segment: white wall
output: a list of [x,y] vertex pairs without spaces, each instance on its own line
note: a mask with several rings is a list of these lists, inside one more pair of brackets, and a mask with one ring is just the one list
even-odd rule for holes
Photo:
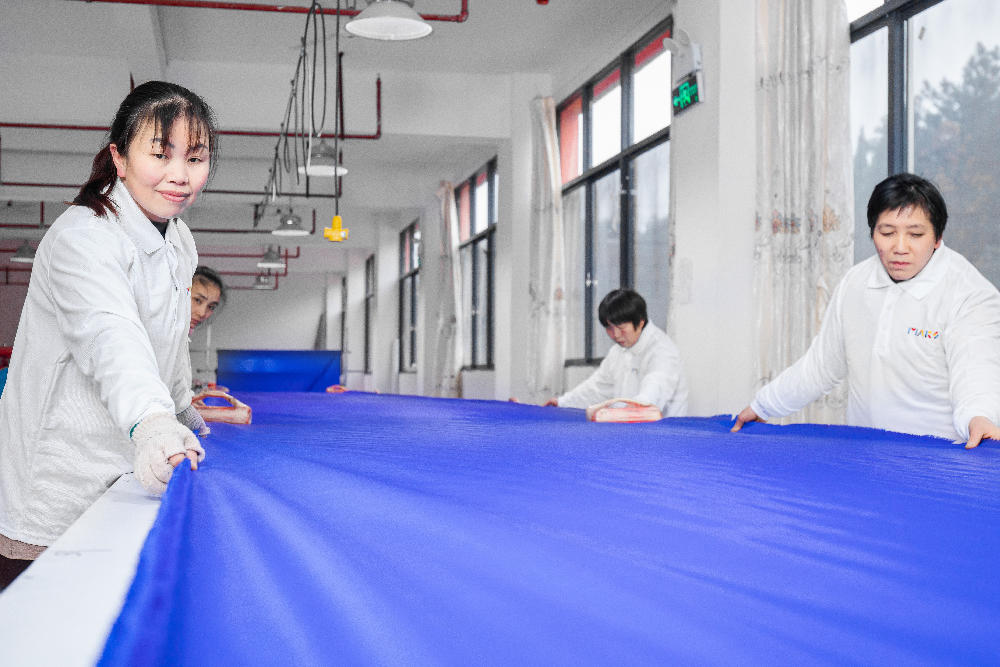
[[[675,26],[686,29],[693,41],[702,43],[706,100],[673,119],[671,154],[673,216],[676,242],[675,285],[668,328],[684,358],[690,393],[689,412],[697,416],[737,411],[750,401],[752,382],[752,306],[754,194],[756,177],[754,96],[755,3],[742,0],[715,0],[707,2],[679,0],[675,13]],[[680,273],[690,268],[690,283]]]

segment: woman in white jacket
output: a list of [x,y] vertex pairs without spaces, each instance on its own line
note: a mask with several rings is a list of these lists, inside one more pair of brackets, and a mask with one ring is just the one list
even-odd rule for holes
[[194,238],[179,216],[196,198],[209,178],[217,143],[213,112],[198,96],[178,85],[149,81],[139,86],[123,101],[109,131],[107,143],[94,159],[91,175],[68,210],[56,220],[39,245],[14,344],[6,389],[0,404],[0,590],[48,546],[123,473],[133,471],[149,493],[162,494],[175,466],[187,457],[193,470],[205,454],[193,432],[205,425],[191,405],[187,338],[191,311],[190,289],[197,260]]

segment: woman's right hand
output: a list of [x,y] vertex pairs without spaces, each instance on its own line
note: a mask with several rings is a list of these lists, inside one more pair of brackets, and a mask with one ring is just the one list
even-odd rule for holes
[[135,474],[146,490],[155,495],[160,495],[164,492],[175,467],[186,458],[191,460],[192,469],[197,469],[197,463],[204,459],[204,450],[193,432],[177,420],[174,414],[167,412],[149,414],[134,427],[131,438],[135,447],[134,462]]
[[749,405],[738,414],[734,425],[731,429],[731,432],[738,432],[745,423],[756,421],[760,422],[764,422]]

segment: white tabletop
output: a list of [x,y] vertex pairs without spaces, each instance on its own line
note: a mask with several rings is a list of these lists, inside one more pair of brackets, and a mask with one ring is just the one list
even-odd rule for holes
[[0,596],[0,665],[49,666],[93,665],[100,656],[106,638],[118,614],[133,577],[140,550],[160,506],[159,499],[148,495],[130,473],[122,477],[22,574]]

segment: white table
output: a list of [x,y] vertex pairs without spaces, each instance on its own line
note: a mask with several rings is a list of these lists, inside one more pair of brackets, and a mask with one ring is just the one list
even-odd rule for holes
[[93,665],[98,659],[133,578],[140,550],[160,506],[159,499],[148,495],[130,473],[122,477],[22,574],[0,596],[0,665],[51,666]]

